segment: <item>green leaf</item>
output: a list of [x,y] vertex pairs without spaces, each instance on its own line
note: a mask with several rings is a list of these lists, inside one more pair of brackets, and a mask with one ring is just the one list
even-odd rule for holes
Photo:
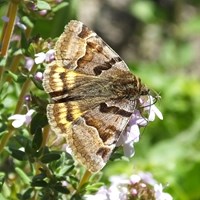
[[24,183],[28,185],[29,185],[31,181],[27,175],[24,171],[17,167],[15,169],[18,174],[21,178]]
[[26,37],[25,32],[22,31],[21,34],[21,38],[20,43],[21,41],[21,46],[24,50],[25,52],[27,48],[28,50],[29,44]]
[[87,185],[86,188],[87,191],[91,193],[94,193],[98,191],[101,186],[106,185],[104,183],[100,182],[96,183],[95,183],[91,185]]
[[26,200],[31,199],[31,193],[32,193],[34,189],[32,188],[28,188],[30,189],[27,189],[24,193],[21,198],[22,200]]
[[36,150],[38,150],[40,147],[42,143],[43,139],[42,129],[40,128],[39,127],[36,133],[35,132],[32,143],[32,147]]
[[38,9],[43,10],[51,10],[51,7],[50,6],[47,2],[39,0],[37,1],[37,5]]
[[57,5],[57,6],[53,8],[52,9],[52,10],[54,13],[67,6],[68,6],[69,3],[67,2],[63,2],[58,4]]
[[1,58],[0,63],[0,67],[7,65],[6,64],[6,57],[7,59],[6,55],[4,58]]
[[46,179],[46,174],[44,173],[40,173],[42,174],[37,174],[37,175],[33,177],[32,182],[42,181],[45,177]]
[[52,152],[48,154],[46,154],[41,158],[41,162],[45,163],[49,163],[56,160],[60,159],[61,155],[60,157],[60,154]]
[[47,182],[43,181],[35,181],[31,183],[31,186],[34,187],[46,187],[48,185]]
[[31,77],[31,79],[37,88],[41,90],[45,90],[44,89],[42,85],[42,82],[37,81],[34,77]]
[[9,148],[12,153],[12,156],[16,159],[22,161],[27,160],[27,156],[26,156],[25,152],[22,151],[17,149],[11,148]]
[[5,179],[5,173],[1,172],[0,173],[0,190],[1,192]]
[[33,118],[31,122],[30,129],[31,134],[36,134],[37,132],[38,131],[42,128],[47,124],[48,124],[48,121],[46,115],[39,113],[37,113]]
[[23,16],[22,18],[22,22],[24,22],[28,27],[33,28],[34,26],[34,25],[31,21],[27,16]]
[[11,77],[13,81],[19,83],[23,83],[26,79],[27,78],[21,75],[17,75],[9,70],[7,70],[6,73]]
[[57,185],[53,188],[55,188],[55,190],[61,193],[65,194],[69,194],[70,192],[66,187],[59,185]]

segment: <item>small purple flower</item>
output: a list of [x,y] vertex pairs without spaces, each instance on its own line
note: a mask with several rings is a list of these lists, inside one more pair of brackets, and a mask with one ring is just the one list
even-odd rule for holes
[[42,52],[35,54],[35,62],[36,64],[40,64],[44,62],[44,61],[47,62],[47,63],[52,61],[53,59],[54,61],[55,50],[54,49],[50,49],[50,50],[46,52],[47,53]]
[[20,28],[23,30],[26,30],[27,28],[24,24],[20,22],[20,18],[18,17],[17,16],[15,24]]
[[24,99],[27,103],[31,102],[31,96],[32,95],[28,94],[26,95],[25,95]]
[[31,58],[30,57],[26,57],[25,60],[25,68],[29,70],[27,71],[31,71],[32,68],[34,64],[34,60]]
[[21,114],[16,114],[9,117],[8,120],[15,120],[12,122],[12,126],[15,128],[18,128],[22,126],[23,124],[28,125],[29,125],[32,119],[32,116],[35,111],[36,110],[30,109],[27,113],[23,115]]
[[46,10],[40,10],[39,13],[41,16],[45,16],[46,15],[48,11]]
[[38,81],[42,81],[43,77],[43,73],[41,72],[36,72],[36,75],[35,73],[34,78]]
[[[15,21],[15,25],[17,25],[20,29],[24,30],[28,29],[27,28],[24,24],[20,22],[20,18],[17,16]],[[3,21],[8,23],[9,22],[9,18],[7,16],[3,16],[2,19]]]

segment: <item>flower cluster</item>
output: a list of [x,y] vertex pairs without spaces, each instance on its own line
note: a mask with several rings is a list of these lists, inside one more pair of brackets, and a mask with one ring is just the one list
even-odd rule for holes
[[42,52],[35,54],[35,62],[36,64],[40,64],[44,62],[47,62],[48,63],[52,61],[53,59],[54,61],[54,57],[55,51],[54,49],[51,49],[46,52],[47,53]]
[[[135,109],[134,113],[133,113],[126,129],[121,135],[117,143],[117,146],[123,146],[124,154],[127,157],[131,157],[135,154],[133,146],[134,144],[135,143],[139,141],[140,131],[140,127],[143,127],[147,125],[149,123],[147,122],[153,121],[155,120],[155,116],[162,120],[163,118],[162,114],[157,107],[153,104],[154,98],[151,96],[144,96],[146,97],[141,97],[139,100],[139,104],[138,109]],[[147,118],[142,115],[145,113],[146,113],[148,117]]]
[[153,180],[152,174],[148,173],[140,173],[132,175],[128,178],[127,178],[123,176],[114,176],[109,179],[111,183],[110,187],[106,187],[104,186],[100,187],[97,193],[93,195],[85,195],[85,199],[88,200],[94,200],[92,199],[99,200],[172,200],[172,198],[170,194],[163,192],[163,188],[162,184],[157,183],[157,182],[154,178]]

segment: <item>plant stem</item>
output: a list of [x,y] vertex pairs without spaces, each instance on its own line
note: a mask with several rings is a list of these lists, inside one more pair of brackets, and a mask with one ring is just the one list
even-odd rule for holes
[[91,173],[91,172],[87,171],[89,170],[86,170],[82,178],[79,183],[78,188],[77,186],[77,191],[79,191],[82,186],[88,181],[92,174]]
[[13,34],[13,32],[15,24],[16,16],[17,16],[18,4],[17,2],[15,3],[11,1],[10,2],[7,14],[7,16],[9,20],[9,22],[7,23],[5,22],[2,33],[1,41],[2,47],[0,54],[2,56],[6,56],[7,54],[7,53],[9,46],[12,34]]

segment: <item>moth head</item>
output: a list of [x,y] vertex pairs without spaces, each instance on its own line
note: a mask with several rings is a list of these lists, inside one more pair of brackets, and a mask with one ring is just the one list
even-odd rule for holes
[[149,95],[150,94],[150,90],[151,89],[147,88],[147,86],[143,84],[141,87],[140,94],[141,96],[145,95]]

